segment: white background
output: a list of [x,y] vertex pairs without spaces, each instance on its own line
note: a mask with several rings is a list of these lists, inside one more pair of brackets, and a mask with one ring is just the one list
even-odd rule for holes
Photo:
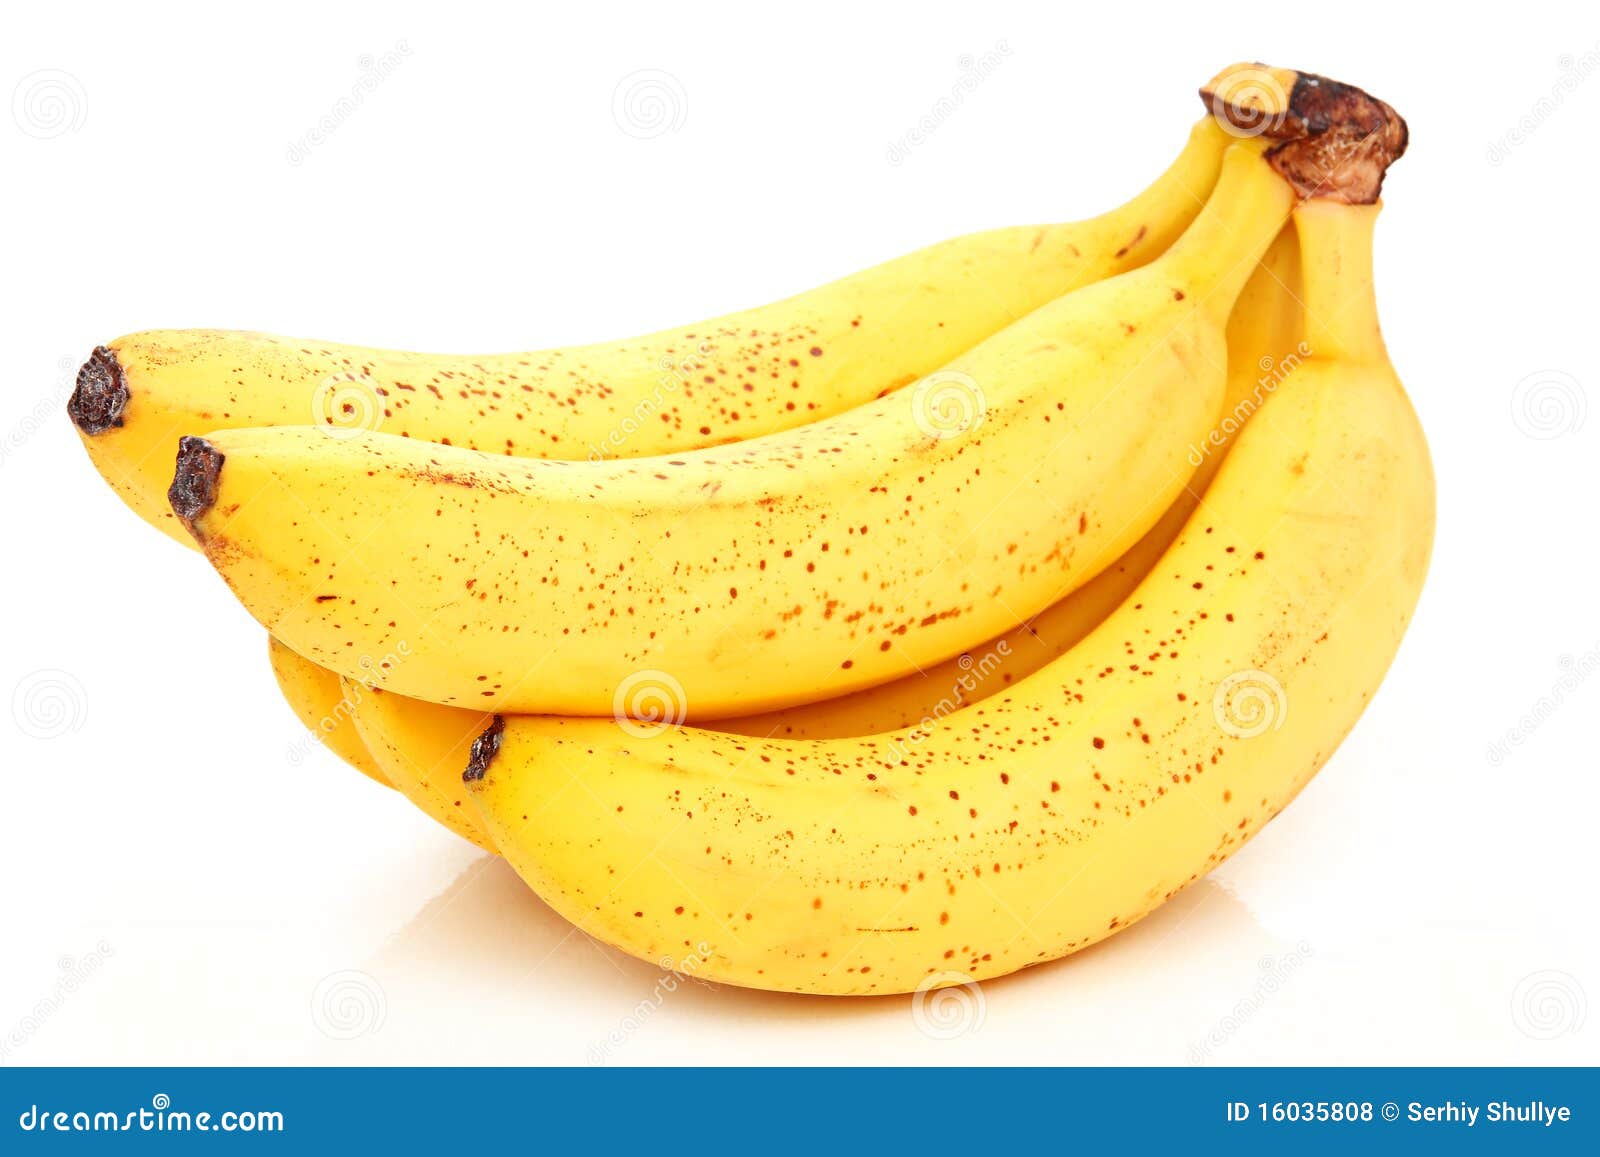
[[[1573,6],[1521,3],[1493,21],[1441,21],[1436,5],[1292,6],[1264,15],[1213,7],[990,3],[886,10],[867,4],[513,14],[509,6],[277,3],[250,17],[212,6],[27,4],[10,11],[0,53],[5,221],[0,404],[4,628],[0,643],[0,1063],[365,1062],[590,1063],[750,1062],[1073,1063],[1563,1063],[1600,1061],[1600,940],[1594,915],[1600,667],[1595,501],[1600,485],[1600,370],[1594,352],[1600,22]],[[1377,260],[1384,325],[1437,457],[1441,517],[1431,579],[1395,668],[1359,728],[1299,801],[1236,858],[1146,922],[1081,956],[983,985],[984,1019],[950,1041],[919,1032],[907,998],[836,1002],[692,985],[657,997],[658,972],[575,935],[508,872],[319,750],[296,762],[305,739],[271,682],[262,635],[205,565],[131,517],[91,469],[61,408],[91,345],[148,326],[224,326],[424,349],[530,348],[640,332],[772,299],[939,238],[985,226],[1085,217],[1122,201],[1165,165],[1201,108],[1193,90],[1222,65],[1245,57],[1317,71],[1366,86],[1409,118],[1413,149],[1391,174]],[[1004,46],[1003,63],[897,165],[885,154],[961,80],[963,60]],[[670,124],[653,137],[613,111],[618,83],[644,69],[669,74]],[[404,47],[400,65],[319,145],[288,154],[379,57]],[[354,1009],[330,1009],[348,970],[359,972]],[[16,96],[32,87],[64,96],[54,110]],[[61,688],[51,719],[37,705],[41,682]]]

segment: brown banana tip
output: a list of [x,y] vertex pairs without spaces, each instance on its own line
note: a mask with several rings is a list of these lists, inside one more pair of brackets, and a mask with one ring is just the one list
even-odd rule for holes
[[210,508],[216,500],[219,478],[226,457],[203,437],[185,436],[180,439],[174,479],[168,491],[168,499],[175,514],[194,532],[193,520]]
[[1378,200],[1386,170],[1404,154],[1410,139],[1406,123],[1392,107],[1355,87],[1322,76],[1255,63],[1241,63],[1223,70],[1199,91],[1202,99],[1223,128],[1240,137],[1263,137],[1276,142],[1265,157],[1303,199],[1318,197],[1353,204],[1372,204]]
[[473,741],[468,764],[462,776],[464,782],[471,783],[482,780],[501,747],[505,725],[503,716],[496,714],[489,726]]
[[67,403],[67,412],[76,427],[85,435],[94,436],[123,425],[122,416],[129,398],[125,375],[114,351],[105,346],[97,346],[77,373],[74,390]]

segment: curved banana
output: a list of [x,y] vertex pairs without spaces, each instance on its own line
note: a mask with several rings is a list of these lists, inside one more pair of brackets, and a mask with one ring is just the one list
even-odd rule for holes
[[[911,725],[996,693],[1068,650],[1121,602],[1178,532],[1225,455],[1229,438],[1246,420],[1263,393],[1299,357],[1298,244],[1288,228],[1276,238],[1242,292],[1228,321],[1229,379],[1217,434],[1192,455],[1199,463],[1186,488],[1153,528],[1122,557],[1078,590],[1002,636],[925,672],[833,699],[716,723],[713,728],[731,733],[792,738],[824,738],[864,735]],[[279,684],[299,717],[307,721],[341,717],[340,703],[354,704],[344,738],[426,813],[486,848],[487,836],[460,831],[463,825],[476,832],[476,814],[460,807],[454,771],[460,765],[460,736],[475,737],[489,721],[488,713],[435,705],[391,693],[372,697],[361,682],[342,680],[275,642],[273,663],[303,668],[291,679],[279,668]],[[401,717],[404,710],[421,713],[415,722]]]
[[497,355],[429,355],[238,331],[158,330],[129,335],[97,349],[81,370],[68,410],[97,469],[135,512],[186,545],[193,544],[164,499],[179,437],[218,429],[282,425],[323,425],[333,436],[361,428],[518,456],[573,459],[632,458],[715,445],[788,428],[845,410],[921,377],[1039,306],[1082,286],[1143,265],[1166,249],[1192,221],[1215,181],[1228,137],[1208,116],[1194,128],[1180,156],[1148,189],[1120,208],[1084,222],[996,229],[942,242],[770,305],[641,337],[593,345]]
[[498,853],[467,799],[459,771],[466,764],[473,741],[492,717],[477,712],[425,703],[343,678],[343,698],[355,705],[351,718],[365,749],[390,783],[422,811],[452,831],[492,853]]
[[[877,291],[889,301],[916,289],[911,310],[895,316],[889,335],[944,301],[960,316],[954,333],[948,321],[932,322],[922,338],[933,338],[936,348],[984,323],[982,311],[958,296],[981,289],[981,277],[994,277],[998,292],[985,297],[983,304],[1011,305],[1023,313],[1049,278],[1059,277],[1064,290],[1141,264],[1169,245],[1192,218],[1214,184],[1226,138],[1209,116],[1193,129],[1185,152],[1149,190],[1122,208],[1094,222],[1037,229],[1011,229],[971,235],[925,249],[778,305],[812,312],[821,331],[829,324],[845,328],[840,309],[860,309],[862,294]],[[214,394],[204,381],[208,369],[224,376],[216,362],[230,359],[261,367],[283,340],[266,335],[209,331],[154,331],[113,342],[117,366],[137,366],[142,392],[175,397],[169,404],[172,428],[184,427],[184,406],[191,407],[191,429],[214,422]],[[318,722],[345,717],[339,706],[365,685],[355,682],[341,694],[338,677],[274,642],[273,654],[280,686],[299,718]],[[812,418],[842,402],[841,391],[861,388],[861,383],[842,383],[839,362],[824,364],[809,359],[789,375],[806,389],[820,380],[823,402],[785,400],[781,409],[745,417],[745,433],[758,434],[774,415],[783,422],[800,412]],[[478,444],[470,424],[504,416],[497,406],[482,411],[475,403],[466,409],[459,429],[447,425],[464,399],[459,392],[424,396],[423,435],[470,445]],[[233,410],[234,425],[273,425],[280,416],[292,424],[306,419],[292,410],[284,412],[282,393],[291,380],[306,384],[309,363],[302,363],[299,372],[275,380],[267,414],[249,420]],[[684,422],[681,418],[665,424],[661,434],[647,428],[609,452],[617,456],[663,452],[671,446],[661,438],[682,437]],[[104,450],[103,467],[108,469],[117,454],[143,453],[129,434],[148,440],[154,423],[141,425],[115,427],[114,438],[95,445]],[[444,818],[458,814],[451,791],[437,798],[429,794],[427,781],[410,781],[423,808],[454,829],[459,825]],[[351,725],[329,747],[357,765],[383,761],[384,752],[370,756]],[[634,352],[603,376],[614,391],[651,360]],[[684,384],[682,406],[694,398],[728,404],[725,387]],[[754,316],[760,309],[716,323],[724,331],[771,328]],[[614,397],[594,417],[563,410],[565,422],[616,420]],[[619,347],[591,347],[586,351],[596,363],[619,356]],[[177,524],[163,493],[159,513],[163,530]],[[910,356],[927,358],[929,346],[921,341],[901,344]],[[537,457],[561,454],[559,440],[528,452]],[[419,356],[384,353],[385,358],[411,363]],[[1123,235],[1137,240],[1112,250],[1110,242]],[[482,373],[479,361],[450,372]],[[476,714],[468,713],[471,735],[482,729]],[[886,351],[873,362],[886,372],[890,355]],[[706,372],[717,376],[716,357],[707,356]],[[760,409],[751,393],[741,399],[747,409]],[[1241,305],[1257,295],[1249,285],[1241,296]],[[854,316],[848,327],[852,338],[860,334]],[[365,365],[374,351],[357,351]],[[403,776],[408,764],[400,758],[395,765]],[[181,359],[185,347],[195,352],[192,360]],[[135,411],[148,417],[157,411],[152,407]],[[1045,635],[1049,625],[1040,623],[1036,634]],[[192,547],[194,540],[183,531],[182,540]],[[560,362],[564,351],[554,351],[553,362]],[[654,388],[662,379],[637,384]],[[527,416],[511,410],[513,422]],[[671,339],[671,333],[642,341]],[[874,335],[888,341],[881,326]],[[960,265],[951,282],[943,279]],[[337,415],[319,415],[332,424]],[[664,351],[656,362],[672,360]],[[1084,256],[1083,245],[1098,256]],[[464,359],[435,359],[442,363]]]
[[[1299,247],[1291,228],[1277,237],[1243,291],[1228,322],[1229,384],[1216,436],[1194,450],[1198,466],[1185,491],[1140,542],[1089,583],[1022,626],[970,653],[914,676],[819,703],[717,723],[712,729],[761,737],[828,738],[870,734],[913,725],[930,726],[947,712],[997,693],[1067,651],[1120,605],[1182,528],[1226,452],[1229,439],[1278,380],[1303,356],[1299,296]],[[305,683],[326,699],[304,709],[315,717],[331,713],[336,698],[353,705],[352,720],[370,756],[392,784],[430,817],[487,850],[495,851],[474,810],[462,807],[463,791],[458,774],[470,743],[492,720],[488,713],[431,704],[342,679],[343,691]],[[284,654],[316,671],[315,666],[280,647]]]
[[1239,438],[1185,531],[1125,603],[1076,648],[1000,696],[950,714],[930,729],[826,741],[757,740],[707,731],[582,719],[500,717],[478,740],[467,772],[473,800],[500,850],[544,900],[591,934],[651,961],[699,950],[698,976],[769,989],[842,994],[888,993],[983,979],[1078,950],[1130,925],[1226,858],[1294,797],[1350,730],[1383,677],[1416,604],[1431,547],[1434,485],[1423,434],[1381,343],[1371,285],[1371,229],[1377,208],[1313,201],[1298,209],[1310,356],[1277,387]]
[[1093,576],[1135,542],[1176,496],[1190,472],[1187,450],[1210,430],[1224,394],[1226,319],[1248,276],[1287,216],[1293,193],[1263,158],[1263,141],[1232,145],[1214,195],[1186,234],[1155,263],[1053,301],[910,389],[790,432],[668,458],[574,463],[509,459],[370,433],[333,442],[313,428],[237,429],[185,440],[171,494],[175,508],[250,612],[297,653],[358,679],[352,657],[407,647],[412,658],[376,673],[383,687],[433,702],[520,711],[608,714],[640,687],[665,688],[675,711],[706,720],[787,705],[891,680],[997,634]]
[[354,700],[341,688],[339,676],[304,659],[276,640],[269,637],[269,654],[272,670],[283,696],[307,731],[347,763],[380,784],[394,786],[372,757],[351,720],[359,695]]
[[[1303,356],[1299,295],[1299,246],[1291,228],[1279,234],[1242,292],[1228,323],[1229,385],[1216,435],[1195,451],[1198,466],[1185,491],[1138,544],[1083,587],[1001,638],[920,674],[835,699],[713,724],[713,730],[763,737],[830,738],[870,734],[915,725],[930,726],[948,712],[996,694],[1071,648],[1123,602],[1182,528],[1226,452],[1228,442],[1281,377]],[[352,680],[343,680],[343,695],[316,687],[328,700],[306,709],[319,717],[331,711],[335,695],[352,705],[355,728],[388,780],[429,816],[487,850],[495,850],[472,808],[462,808],[463,791],[458,774],[471,741],[491,722],[489,713],[432,704],[391,693],[373,692]]]
[[[1216,434],[1194,450],[1199,464],[1184,493],[1129,551],[1086,584],[1027,623],[930,671],[834,699],[709,725],[734,735],[804,739],[842,738],[913,726],[930,727],[946,713],[996,694],[1066,652],[1118,607],[1182,529],[1227,451],[1227,444],[1277,381],[1304,356],[1299,298],[1299,244],[1287,228],[1274,241],[1242,292],[1227,325],[1229,384]],[[459,773],[471,742],[490,722],[490,713],[434,704],[364,687],[353,680],[342,680],[343,690],[314,687],[327,701],[306,707],[311,715],[328,715],[336,699],[355,705],[351,720],[383,774],[427,815],[488,851],[495,848],[471,807],[463,808]],[[319,672],[319,668],[282,647],[287,655]]]
[[820,739],[867,735],[930,723],[956,709],[998,693],[1071,649],[1124,601],[1181,531],[1223,460],[1231,440],[1274,384],[1304,356],[1299,296],[1299,246],[1292,229],[1285,229],[1275,240],[1240,295],[1227,327],[1228,381],[1221,416],[1212,434],[1190,450],[1195,469],[1184,490],[1156,523],[1133,547],[1090,581],[1024,623],[952,659],[892,682],[835,698],[716,723],[714,730],[763,737]]

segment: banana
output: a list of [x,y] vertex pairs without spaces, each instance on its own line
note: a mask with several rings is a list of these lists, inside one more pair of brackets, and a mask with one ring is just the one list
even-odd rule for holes
[[1299,297],[1299,246],[1291,228],[1279,234],[1240,295],[1227,325],[1228,385],[1217,429],[1190,453],[1195,470],[1184,490],[1145,536],[1095,578],[1028,621],[955,658],[887,684],[840,697],[716,723],[714,729],[747,736],[820,739],[868,735],[923,723],[999,692],[1070,650],[1123,602],[1180,532],[1224,458],[1230,441],[1274,384],[1303,357]]
[[354,703],[342,690],[338,676],[305,660],[276,640],[269,637],[269,654],[272,670],[284,697],[308,732],[347,763],[383,786],[394,786],[368,751],[352,721]]
[[486,714],[421,702],[345,679],[341,680],[343,698],[355,705],[351,718],[366,750],[390,783],[421,810],[447,828],[492,853],[497,851],[468,802],[459,771],[467,762],[472,743],[492,718]]
[[[887,301],[915,292],[911,303],[923,312],[949,307],[958,314],[957,333],[976,333],[986,314],[958,295],[976,291],[978,277],[994,278],[996,290],[979,305],[999,304],[1024,313],[1053,276],[1064,291],[1142,263],[1169,244],[1188,223],[1214,184],[1226,138],[1209,117],[1193,128],[1184,153],[1152,187],[1128,205],[1100,219],[1078,225],[994,231],[957,238],[773,306],[709,324],[727,336],[775,328],[759,315],[787,308],[812,317],[819,333],[859,335],[865,294],[881,293]],[[138,366],[139,392],[166,399],[170,429],[195,429],[215,422],[215,395],[204,378],[244,372],[226,361],[260,369],[283,357],[284,340],[267,335],[211,331],[151,331],[114,342],[109,355],[97,352],[80,381]],[[297,716],[317,725],[344,720],[353,684],[341,695],[338,677],[274,642],[273,655],[279,683]],[[472,389],[483,389],[481,376],[476,387],[458,386],[457,392],[396,401],[396,406],[420,406],[423,435],[474,446],[487,438],[471,424],[496,420],[526,422],[527,406],[505,419],[500,401],[486,408],[472,400]],[[791,421],[796,413],[813,417],[845,403],[844,393],[864,387],[861,381],[843,381],[841,361],[817,362],[809,355],[786,379],[808,390],[819,381],[822,401],[789,399],[768,413],[747,413],[760,406],[748,393],[741,400],[747,409],[728,411],[750,434],[763,433],[763,423]],[[328,357],[334,348],[321,343],[290,342],[300,368],[270,379],[267,410],[252,420],[233,410],[234,425],[296,424],[306,418],[286,405],[285,392],[294,381],[308,387],[316,372],[303,345],[315,345]],[[118,455],[146,455],[157,409],[147,404],[132,415],[145,423],[115,427],[90,446],[110,478]],[[651,359],[617,344],[570,352],[594,365],[623,360],[602,374],[610,390],[654,388],[663,379],[630,382]],[[685,419],[677,416],[659,432],[647,427],[611,451],[618,456],[666,452],[683,433]],[[722,383],[685,385],[682,405],[695,398],[728,408],[727,370],[707,351],[705,372]],[[337,347],[340,356],[367,364],[383,359],[386,382],[422,356]],[[372,761],[351,724],[339,723],[340,736],[327,745],[370,774]],[[437,359],[439,366],[420,377],[459,379],[484,372],[480,359]],[[597,426],[617,421],[615,396],[600,402],[597,412],[562,411],[564,422]],[[927,358],[929,337],[937,348],[949,348],[950,320],[939,320],[915,343],[903,343],[910,356]],[[871,371],[888,373],[891,357],[887,350],[881,354],[862,352]],[[178,525],[162,493],[157,522],[165,531]],[[560,456],[559,434],[547,444],[533,447],[529,456]],[[672,353],[664,348],[655,359],[658,368],[672,369]],[[685,336],[671,331],[638,341],[669,342]],[[392,381],[381,388],[368,372],[367,381],[393,395],[405,393]],[[554,351],[539,358],[562,365],[567,351]],[[421,798],[435,805],[423,782],[412,784]],[[893,328],[913,324],[916,318],[895,316]],[[164,459],[151,459],[165,485]],[[513,377],[527,370],[518,363],[507,370]],[[443,815],[459,814],[447,798]],[[470,713],[470,734],[482,729]],[[321,414],[329,425],[339,421],[339,415]],[[186,545],[195,545],[187,533],[178,528]],[[84,405],[81,387],[74,413]],[[339,379],[331,365],[321,369]],[[1130,242],[1110,247],[1121,236]],[[593,386],[576,387],[581,396]]]
[[[728,447],[625,462],[555,462],[505,458],[371,433],[332,441],[313,428],[236,429],[184,440],[170,499],[250,613],[299,654],[356,679],[355,657],[406,648],[410,659],[374,671],[376,683],[414,698],[485,709],[608,715],[641,687],[666,688],[674,710],[703,720],[779,707],[889,681],[999,633],[1093,576],[1134,543],[1177,495],[1191,470],[1187,448],[1204,437],[1220,407],[1225,379],[1224,325],[1237,295],[1287,215],[1293,195],[1252,139],[1231,146],[1213,197],[1185,235],[1155,263],[1053,301],[910,389],[811,425]],[[953,393],[966,409],[952,422],[939,392]]]
[[698,976],[767,989],[838,994],[890,993],[980,980],[1077,951],[1129,926],[1232,854],[1298,793],[1358,719],[1390,663],[1419,596],[1431,548],[1435,493],[1425,439],[1381,342],[1371,280],[1371,232],[1378,208],[1313,199],[1294,214],[1303,253],[1308,357],[1276,387],[1242,433],[1183,533],[1122,606],[1074,649],[999,696],[952,713],[929,728],[838,740],[788,741],[596,719],[501,717],[476,741],[466,774],[473,802],[499,849],[542,898],[589,933],[650,961],[695,951]]
[[[1279,379],[1303,357],[1299,295],[1299,246],[1292,229],[1285,229],[1274,241],[1239,298],[1228,324],[1229,386],[1215,436],[1194,450],[1198,464],[1187,488],[1151,531],[1105,572],[1034,619],[966,655],[916,675],[839,698],[711,725],[715,730],[761,737],[826,738],[863,735],[936,721],[946,713],[999,692],[1070,649],[1122,603],[1180,531],[1225,454],[1228,442]],[[363,687],[353,680],[340,680],[344,687],[310,710],[318,717],[332,711],[334,698],[353,705],[353,723],[371,756],[392,784],[429,816],[487,850],[495,850],[474,809],[464,806],[459,774],[471,742],[493,719],[488,713],[432,704]]]
[[[1298,245],[1291,229],[1279,234],[1240,296],[1228,323],[1229,387],[1215,436],[1196,449],[1197,469],[1184,493],[1136,546],[1086,586],[1018,628],[974,651],[971,661],[952,660],[920,675],[832,700],[716,724],[714,729],[736,734],[806,738],[864,735],[917,723],[999,691],[1071,648],[1120,603],[1178,533],[1225,453],[1228,441],[1280,375],[1297,362],[1300,333]],[[492,719],[487,713],[441,706],[367,688],[350,679],[310,710],[317,717],[329,715],[337,702],[352,704],[351,721],[389,781],[430,817],[487,850],[495,851],[474,810],[462,807],[463,791],[457,774],[471,742]]]
[[998,229],[947,240],[774,304],[649,335],[602,344],[498,355],[429,355],[238,331],[159,330],[133,334],[96,349],[80,371],[68,409],[94,465],[134,511],[187,546],[193,543],[164,499],[178,437],[217,429],[282,425],[323,425],[332,436],[363,427],[500,454],[569,459],[635,457],[677,452],[783,430],[839,412],[916,380],[1026,314],[1067,292],[1148,263],[1188,227],[1214,184],[1228,137],[1209,116],[1196,125],[1179,157],[1149,188],[1122,207],[1084,222]]

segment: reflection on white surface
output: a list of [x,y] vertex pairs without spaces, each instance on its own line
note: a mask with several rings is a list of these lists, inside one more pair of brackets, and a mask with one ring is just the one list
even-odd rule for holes
[[[1089,1061],[1086,1045],[1112,1059],[1158,1050],[1169,1062],[1184,1060],[1180,1015],[1199,1025],[1194,1040],[1209,1038],[1261,984],[1247,973],[1218,1000],[1201,1005],[1184,986],[1161,979],[1196,967],[1192,941],[1226,946],[1226,956],[1254,967],[1284,950],[1228,888],[1207,878],[1140,924],[1077,957],[951,992],[930,1008],[927,995],[844,999],[770,993],[706,983],[627,956],[579,932],[532,895],[503,861],[482,856],[472,860],[361,966],[382,984],[390,1015],[384,1031],[354,1050],[322,1049],[322,1058],[375,1061],[391,1056],[401,1034],[491,1049],[499,1059],[524,1062],[643,1064],[736,1059],[801,1062],[858,1060],[864,1038],[873,1041],[874,1059],[911,1063],[1004,1060],[1007,1040],[1027,1033],[1030,1053],[1042,1060]],[[1144,991],[1144,1014],[1125,1018],[1115,1011]],[[1060,1027],[1055,1041],[1036,1039],[1040,1027],[1053,1021]],[[1208,1046],[1220,1055],[1227,1041]]]
[[[863,1028],[885,1029],[883,1060],[954,1062],[961,1040],[971,1049],[987,1031],[1006,1036],[1011,1017],[1019,1027],[1036,1019],[1031,1006],[1048,990],[1053,1013],[1088,1023],[1097,1021],[1111,991],[1141,987],[1161,971],[1168,944],[1202,927],[1252,964],[1280,948],[1231,890],[1207,878],[1137,926],[1075,957],[976,985],[969,1007],[984,1004],[981,1025],[972,1014],[955,1013],[959,1031],[945,1034],[928,1020],[934,1013],[912,996],[837,998],[771,993],[697,981],[634,958],[588,937],[539,901],[501,860],[479,855],[360,966],[382,985],[389,1011],[386,1029],[361,1050],[365,1061],[378,1061],[396,1044],[390,1028],[450,1038],[472,1024],[478,1033],[489,1027],[505,1061],[574,1063],[671,1063],[684,1046],[678,1034],[698,1022],[709,1038],[732,1036],[770,1060],[847,1061]],[[800,1032],[825,1054],[786,1058],[761,1037]],[[528,1027],[525,1041],[506,1031],[521,1019]],[[1062,1061],[1075,1055],[1071,1041],[1063,1041]],[[325,1050],[324,1060],[346,1055],[340,1050]]]
[[[477,1063],[615,1065],[710,1063],[1115,1064],[1359,1063],[1376,1055],[1404,1062],[1564,1063],[1585,1057],[1584,994],[1578,970],[1545,974],[1557,955],[1506,939],[1492,919],[1420,919],[1365,907],[1374,877],[1340,857],[1362,846],[1348,819],[1372,787],[1353,766],[1291,811],[1234,860],[1133,927],[1079,955],[963,989],[900,997],[836,998],[774,994],[704,983],[631,958],[580,933],[532,894],[505,864],[434,828],[399,801],[322,755],[302,774],[329,799],[326,840],[302,848],[297,873],[285,877],[259,858],[274,842],[244,835],[220,875],[259,897],[249,912],[217,908],[206,877],[174,879],[174,893],[118,901],[139,918],[40,925],[28,942],[61,944],[62,951],[4,958],[5,1063]],[[337,842],[355,809],[379,815],[363,846]],[[96,960],[63,995],[59,956]]]

